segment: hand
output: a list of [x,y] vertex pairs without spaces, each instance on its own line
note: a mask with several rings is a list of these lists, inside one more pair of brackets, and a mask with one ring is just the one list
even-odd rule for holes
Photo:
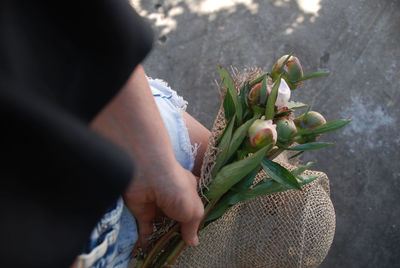
[[139,65],[132,74],[126,84],[118,94],[96,117],[91,124],[93,129],[123,147],[133,158],[136,166],[134,177],[124,196],[126,204],[139,223],[139,241],[144,249],[147,245],[147,238],[152,232],[152,221],[155,217],[158,209],[171,218],[181,223],[182,238],[187,245],[193,246],[198,244],[197,231],[204,209],[196,190],[196,179],[190,171],[184,169],[175,159],[171,142],[151,93],[143,68]]
[[181,223],[181,232],[183,239],[188,246],[196,246],[198,242],[197,232],[199,224],[204,212],[203,204],[196,190],[197,180],[190,171],[184,169],[175,160],[175,164],[164,168],[156,163],[147,168],[140,165],[134,179],[124,195],[125,203],[139,223],[139,242],[144,249],[148,244],[148,238],[153,230],[152,220],[156,217],[157,210],[159,209],[167,216]]

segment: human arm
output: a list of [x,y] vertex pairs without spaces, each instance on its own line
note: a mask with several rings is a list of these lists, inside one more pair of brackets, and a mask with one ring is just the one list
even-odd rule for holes
[[203,206],[196,190],[196,179],[190,171],[184,169],[176,160],[173,153],[172,145],[150,90],[143,68],[139,65],[134,71],[125,85],[117,95],[95,118],[91,124],[92,128],[114,141],[129,152],[136,165],[136,172],[133,179],[124,196],[125,202],[139,223],[139,238],[142,246],[146,246],[147,238],[152,232],[152,221],[159,207],[165,214],[181,223],[181,230],[184,241],[189,245],[195,246],[198,242],[197,233],[198,225],[203,213]]

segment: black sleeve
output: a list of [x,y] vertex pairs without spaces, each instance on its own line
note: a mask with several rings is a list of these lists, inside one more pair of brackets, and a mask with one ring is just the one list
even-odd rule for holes
[[149,28],[125,0],[91,1],[36,1],[6,0],[0,2],[0,106],[1,134],[0,199],[0,267],[68,267],[82,248],[92,229],[108,206],[112,204],[124,190],[133,174],[132,161],[126,153],[110,142],[93,133],[87,126],[90,121],[124,84],[133,70],[151,49],[152,35]]

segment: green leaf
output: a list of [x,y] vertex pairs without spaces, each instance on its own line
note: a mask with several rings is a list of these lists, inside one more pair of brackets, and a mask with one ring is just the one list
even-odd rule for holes
[[250,106],[254,113],[255,117],[259,117],[258,118],[265,113],[265,108],[261,107],[251,103]]
[[230,191],[223,197],[221,198],[211,211],[207,217],[205,221],[206,222],[210,222],[215,220],[221,217],[232,205],[230,205],[230,204],[233,198],[234,199],[237,194],[237,193]]
[[233,79],[229,73],[226,68],[224,68],[219,65],[218,64],[219,74],[221,79],[224,86],[227,90],[236,92],[236,89],[235,84]]
[[227,91],[225,96],[223,104],[224,110],[225,118],[227,122],[231,120],[235,113],[235,105],[233,101],[233,99],[229,91]]
[[242,143],[247,134],[248,130],[257,118],[255,117],[247,121],[242,125],[238,128],[236,129],[232,137],[229,147],[226,160],[230,159],[238,149]]
[[251,199],[263,196],[269,195],[280,192],[292,189],[292,188],[275,181],[271,179],[267,179],[262,181],[253,188],[242,192],[236,195],[235,197],[237,201],[244,202],[251,200]]
[[294,158],[304,153],[304,151],[301,151],[295,154],[290,157],[289,156],[289,160]]
[[302,81],[308,80],[309,79],[321,77],[325,76],[329,74],[329,72],[317,72],[313,73],[310,74],[306,75],[305,75],[300,79],[296,81],[292,81],[290,82],[296,83]]
[[[253,188],[244,190],[239,192],[229,191],[217,204],[213,209],[207,218],[205,222],[210,222],[215,220],[222,216],[228,209],[239,202],[246,202],[250,200],[258,197],[265,196],[289,190],[293,189],[292,188],[275,181],[271,178],[267,178],[260,182]],[[296,177],[301,187],[313,181],[319,177],[319,175],[300,175]]]
[[242,116],[242,108],[236,89],[235,84],[233,79],[229,73],[226,69],[219,66],[218,65],[220,77],[222,81],[222,83],[227,90],[227,94],[226,95],[230,94],[232,98],[233,103],[234,103],[237,120],[237,121],[239,125],[241,124]]
[[295,169],[291,172],[295,177],[300,175],[305,171],[311,167],[311,166],[315,164],[315,162],[308,162],[306,165],[302,166],[299,167]]
[[272,120],[274,117],[274,111],[276,99],[277,99],[278,91],[280,85],[281,79],[280,80],[281,76],[280,74],[277,80],[272,88],[270,95],[269,95],[265,111],[266,120]]
[[245,176],[253,170],[258,166],[259,166],[262,159],[271,146],[267,146],[257,151],[257,152],[252,155],[242,160],[234,162],[223,167],[216,176],[209,186],[209,189],[205,196],[209,199],[217,198],[227,192],[230,188],[241,180]]
[[261,163],[262,166],[268,175],[274,180],[282,184],[295,189],[301,189],[299,184],[294,176],[286,169],[277,163],[268,159],[264,158]]
[[319,175],[300,175],[295,178],[297,178],[299,182],[302,186],[307,184],[313,181],[319,177]]
[[229,123],[217,147],[220,151],[217,155],[216,158],[216,162],[213,168],[212,173],[212,174],[213,179],[219,170],[223,165],[227,159],[227,157],[229,150],[229,146],[231,141],[234,123],[235,121],[235,114]]
[[287,62],[290,58],[292,56],[293,52],[291,52],[291,54],[290,52],[281,66],[280,71],[281,72],[282,72],[284,67],[285,66]]
[[259,167],[256,167],[254,170],[247,175],[238,183],[231,188],[231,190],[226,193],[212,210],[208,217],[207,216],[206,222],[214,220],[218,218],[223,215],[226,211],[228,209],[237,202],[237,193],[244,190],[248,189],[252,185],[255,178],[259,171]]
[[[248,96],[251,88],[250,87],[248,83],[246,83],[242,88],[240,91],[239,97],[241,101],[242,105],[242,107],[247,107],[249,106],[248,101]],[[248,109],[245,108],[247,112]],[[244,115],[243,117],[245,117]]]
[[253,184],[254,180],[260,169],[258,166],[254,169],[254,170],[247,175],[239,182],[233,186],[232,190],[236,192],[238,192],[242,190],[247,189]]
[[346,125],[352,121],[350,120],[344,119],[340,119],[338,120],[334,120],[320,126],[312,130],[311,129],[307,129],[301,130],[296,133],[289,138],[291,138],[302,135],[317,135],[338,130]]
[[262,80],[262,85],[260,91],[260,104],[263,105],[266,103],[267,98],[268,94],[267,85],[267,78],[264,78],[263,82]]
[[275,114],[274,118],[278,118],[286,116],[294,111],[290,110],[287,110],[276,114]]
[[263,73],[263,74],[259,76],[253,80],[249,83],[250,88],[252,88],[255,84],[259,83],[264,80],[265,77],[267,77],[268,73]]
[[307,108],[308,106],[309,105],[299,102],[294,101],[290,101],[287,103],[287,107],[290,109],[295,109],[293,110],[298,109]]
[[316,128],[311,132],[314,134],[321,134],[338,130],[346,125],[351,122],[351,120],[341,119],[337,120],[334,120],[327,123]]
[[286,150],[295,151],[302,151],[311,150],[315,150],[328,147],[333,145],[333,143],[319,142],[311,142],[309,143],[301,144],[291,148],[285,148]]

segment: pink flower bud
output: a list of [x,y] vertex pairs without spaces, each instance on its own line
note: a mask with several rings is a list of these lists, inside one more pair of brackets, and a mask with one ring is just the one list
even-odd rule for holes
[[264,116],[262,119],[259,119],[254,122],[250,127],[248,131],[249,140],[252,147],[258,149],[270,144],[275,144],[277,140],[276,124],[273,124],[272,120],[264,120]]
[[285,55],[281,57],[276,61],[271,70],[271,72],[270,72],[273,79],[274,80],[276,80],[278,76],[284,72],[284,68],[283,64],[286,59],[288,56],[289,55]]
[[292,90],[296,89],[300,84],[301,86],[301,82],[295,82],[299,80],[303,77],[303,72],[302,67],[298,58],[294,56],[290,56],[290,57],[284,66],[283,65],[284,62],[288,56],[289,55],[284,55],[274,64],[271,71],[271,75],[274,81],[275,80],[276,80],[279,75],[282,74],[282,79],[283,77],[286,81],[291,90]]
[[[286,106],[289,100],[291,95],[291,91],[289,87],[284,79],[281,79],[281,81],[280,85],[278,89],[278,93],[275,105],[279,107],[283,107]],[[248,95],[249,101],[255,104],[258,104],[260,100],[260,92],[262,85],[262,83],[257,83],[257,84],[253,86]],[[267,81],[267,91],[268,97],[270,94],[273,86],[271,81]]]
[[260,99],[260,92],[262,84],[261,83],[257,83],[257,84],[253,86],[249,93],[248,97],[250,102],[255,103],[253,104],[258,104]]
[[303,76],[303,72],[302,67],[298,58],[297,57],[291,56],[289,60],[287,62],[285,67],[284,68],[288,78],[292,82],[300,80]]

